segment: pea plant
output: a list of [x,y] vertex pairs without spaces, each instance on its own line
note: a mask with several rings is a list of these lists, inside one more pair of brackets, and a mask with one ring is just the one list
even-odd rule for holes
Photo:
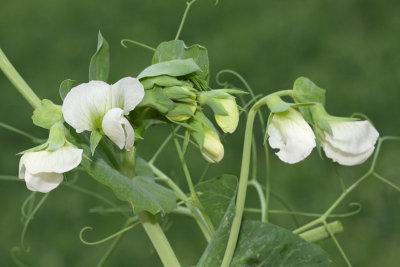
[[[32,123],[49,131],[47,139],[35,138],[2,122],[2,127],[29,137],[37,145],[20,153],[19,176],[8,180],[24,182],[32,193],[23,204],[25,216],[20,246],[11,249],[16,265],[25,266],[20,257],[28,248],[23,242],[30,221],[53,190],[64,190],[62,184],[96,197],[107,205],[102,211],[121,212],[128,219],[120,231],[99,242],[92,243],[85,240],[84,234],[88,227],[81,230],[80,237],[82,242],[91,245],[110,241],[111,245],[97,265],[103,265],[123,234],[134,227],[142,225],[164,266],[181,266],[160,224],[170,212],[191,216],[208,243],[199,259],[193,259],[193,264],[199,267],[224,266],[328,266],[330,256],[314,242],[330,238],[350,267],[350,260],[335,237],[344,230],[339,218],[356,214],[360,208],[345,214],[333,214],[338,205],[368,177],[374,177],[400,192],[400,187],[376,172],[375,168],[383,142],[400,141],[400,136],[381,136],[368,118],[361,115],[346,117],[339,117],[329,114],[325,107],[326,100],[325,91],[308,78],[300,77],[294,81],[293,88],[277,91],[267,95],[256,95],[242,76],[232,70],[222,70],[216,76],[217,88],[211,88],[207,48],[197,44],[188,46],[179,38],[190,7],[197,0],[191,0],[188,4],[174,40],[164,41],[154,48],[133,40],[123,39],[121,45],[134,44],[154,52],[150,65],[134,77],[124,77],[112,84],[108,82],[110,55],[109,44],[99,31],[96,50],[89,63],[89,81],[83,82],[67,79],[61,82],[59,89],[61,100],[40,99],[14,68],[2,50],[0,50],[0,68],[33,109]],[[359,165],[371,158],[369,170],[348,187],[342,182],[342,192],[332,204],[305,225],[290,230],[270,223],[270,154],[268,145],[274,149],[278,158],[288,164],[295,164],[306,159],[315,147],[321,157],[345,166]],[[240,119],[246,121],[240,174],[223,174],[211,179],[203,179],[205,175],[192,172],[186,162],[185,155],[189,146],[194,146],[209,164],[218,164],[224,157],[223,135],[235,133]],[[187,183],[188,193],[178,186],[175,177],[170,177],[155,164],[169,141],[173,143]],[[84,172],[113,191],[116,198],[125,202],[123,207],[87,188],[81,188],[65,178],[72,173],[78,174]],[[152,142],[145,135],[159,124],[169,125],[170,133],[150,159],[143,158],[136,144]],[[249,185],[256,189],[260,207],[256,209],[246,206],[246,195]],[[258,166],[256,152],[260,146],[265,150],[265,164]],[[256,119],[260,125],[265,140],[256,139],[253,130]],[[235,76],[242,84],[236,85],[222,81],[221,76]],[[260,220],[243,219],[244,212],[256,212],[260,214]],[[256,171],[265,168],[266,177],[259,177]],[[268,107],[269,113],[265,112],[261,107]],[[310,213],[298,212],[301,216]],[[41,198],[33,198],[37,193]]]

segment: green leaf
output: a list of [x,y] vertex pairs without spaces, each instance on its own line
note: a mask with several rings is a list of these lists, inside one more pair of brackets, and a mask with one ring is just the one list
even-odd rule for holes
[[163,91],[163,89],[158,87],[154,88],[146,91],[145,95],[143,99],[138,106],[140,107],[144,107],[146,106],[151,107],[155,109],[164,114],[173,109],[175,106],[174,102],[167,97]]
[[99,143],[102,137],[102,134],[99,132],[95,130],[91,132],[90,139],[90,146],[91,154],[93,155],[95,151],[95,150]]
[[[201,257],[196,267],[220,267],[222,262],[228,240],[231,227],[234,216],[236,193],[236,187],[235,191],[231,198],[229,204],[220,222],[219,226],[212,239],[206,248]],[[224,197],[228,196],[226,193]],[[226,192],[229,190],[223,190]],[[213,216],[212,218],[217,218]]]
[[47,99],[43,99],[40,106],[34,110],[32,118],[34,124],[40,127],[47,129],[49,129],[54,125],[59,122],[63,122],[63,117],[62,110],[61,106],[55,104],[51,101]]
[[200,70],[200,68],[191,57],[190,59],[176,60],[172,60],[154,64],[150,66],[145,69],[138,75],[138,79],[149,77],[153,77],[161,75],[167,75],[177,77],[186,75]]
[[62,100],[64,100],[69,91],[73,88],[76,83],[76,81],[75,80],[67,79],[63,81],[62,81],[59,88],[59,93]]
[[154,180],[147,177],[138,176],[131,178],[119,172],[111,167],[108,163],[101,159],[93,160],[84,155],[81,164],[85,169],[94,179],[112,189],[118,199],[132,203],[134,211],[136,214],[143,211],[147,211],[153,214],[157,214],[159,212],[164,213],[168,213],[176,208],[176,201],[177,199],[174,192],[154,182]]
[[209,78],[209,61],[207,49],[204,47],[196,44],[189,47],[188,48],[182,40],[173,40],[171,41],[163,42],[159,44],[153,57],[153,64],[176,59],[185,59],[192,58],[200,68],[201,72],[198,74],[200,77],[208,82]]
[[253,266],[286,266],[307,267],[328,266],[329,260],[325,252],[318,246],[307,242],[290,231],[272,224],[255,221],[244,221],[240,233],[238,243],[231,265],[232,267]]
[[135,174],[136,176],[149,177],[154,177],[154,173],[152,169],[149,165],[147,161],[146,161],[142,158],[138,156],[137,155],[135,162]]
[[210,218],[214,227],[217,228],[220,224],[221,220],[223,217],[232,199],[235,195],[236,190],[237,186],[237,178],[233,175],[229,175],[225,174],[206,181],[198,184],[195,187],[195,189],[203,206],[205,212]]
[[305,77],[300,77],[294,82],[293,91],[294,91],[293,96],[296,102],[301,103],[307,103],[314,102],[319,103],[323,105],[325,104],[325,89],[320,88],[309,79]]
[[280,98],[281,97],[274,95],[270,95],[272,96],[267,97],[266,101],[268,107],[272,113],[278,113],[286,111],[291,107],[291,104],[287,103]]
[[107,82],[109,74],[110,62],[110,51],[108,42],[105,40],[100,31],[99,30],[98,36],[98,40],[97,49],[95,53],[92,57],[90,62],[89,71],[89,81],[94,80],[99,80]]

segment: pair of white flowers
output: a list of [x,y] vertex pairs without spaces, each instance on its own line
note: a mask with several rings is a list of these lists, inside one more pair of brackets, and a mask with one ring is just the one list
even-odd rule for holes
[[[331,119],[327,121],[332,131],[332,134],[322,130],[322,135],[320,139],[321,145],[324,150],[327,157],[340,164],[348,166],[360,164],[367,160],[374,150],[379,134],[369,121],[347,121]],[[292,108],[288,110],[280,113],[275,113],[268,128],[269,142],[270,146],[279,150],[276,154],[282,161],[293,164],[305,159],[311,152],[316,145],[316,138],[312,129],[299,112]]]
[[[67,95],[62,106],[62,112],[65,121],[74,128],[79,133],[86,131],[96,131],[107,136],[111,140],[120,148],[129,150],[133,147],[135,137],[133,128],[129,122],[125,117],[140,103],[144,96],[144,88],[137,78],[126,77],[111,85],[101,81],[92,81],[77,86],[71,89]],[[64,144],[54,150],[47,143],[51,142],[51,132],[49,140],[46,144],[25,153],[20,159],[19,174],[19,178],[25,179],[28,189],[41,192],[46,193],[54,189],[62,182],[64,173],[73,169],[80,164],[82,157],[82,149],[77,148],[64,139]]]

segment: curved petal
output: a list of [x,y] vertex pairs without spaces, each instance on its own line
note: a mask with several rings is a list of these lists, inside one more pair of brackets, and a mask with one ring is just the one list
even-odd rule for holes
[[25,166],[26,170],[25,175],[27,171],[31,174],[45,173],[63,173],[71,170],[79,165],[82,159],[82,154],[83,150],[79,149],[68,143],[62,147],[53,152],[49,151],[28,152],[22,156],[21,161]]
[[25,175],[25,179],[27,188],[32,191],[37,191],[43,193],[47,193],[59,186],[59,185],[63,180],[63,174],[50,172],[51,173],[45,172],[35,174],[31,174],[28,170]]
[[119,81],[112,85],[112,96],[113,94],[112,107],[115,108],[119,108],[124,111],[123,115],[128,115],[130,111],[132,111],[142,100],[144,96],[144,86],[140,83],[138,79],[130,77],[126,77],[119,80]]
[[107,112],[103,119],[102,124],[102,128],[104,133],[108,137],[121,149],[125,147],[125,149],[129,150],[133,147],[134,141],[134,132],[132,127],[128,120],[123,116],[123,110],[119,108],[114,108]]
[[332,159],[334,162],[338,162],[339,164],[347,166],[351,166],[361,164],[364,162],[370,157],[373,152],[375,147],[373,146],[368,150],[367,151],[356,154],[351,153],[342,151],[334,147],[329,143],[327,142],[323,142],[325,143],[322,143],[323,148],[327,157]]
[[19,165],[19,173],[18,177],[21,179],[24,179],[25,177],[26,169],[24,161],[25,160],[24,155],[23,155],[20,160]]
[[274,115],[268,128],[269,139],[268,140],[271,147],[276,149],[280,149],[276,154],[281,160],[287,163],[293,164],[305,159],[311,152],[316,145],[315,140],[315,136],[311,128],[303,118],[300,113],[293,109],[289,109],[288,111],[274,114]]
[[203,156],[207,161],[211,163],[215,163],[219,162],[223,159],[224,155],[224,147],[220,141],[218,134],[214,132],[215,131],[209,129],[205,129],[205,134],[204,141],[201,152]]
[[71,89],[64,100],[62,108],[64,119],[68,124],[75,128],[78,133],[88,130],[90,131],[95,130],[101,127],[101,119],[111,107],[112,103],[111,90],[111,86],[104,82],[100,81],[91,81],[88,83],[81,84]]
[[334,148],[343,152],[353,154],[357,154],[365,152],[370,150],[375,144],[379,136],[379,134],[369,121],[329,121],[332,130],[333,136],[325,133],[326,142],[330,144]]
[[230,97],[225,99],[221,99],[220,102],[226,111],[227,111],[228,115],[217,115],[216,113],[215,118],[217,123],[222,130],[226,133],[233,133],[236,129],[238,125],[239,119],[239,111],[234,97]]

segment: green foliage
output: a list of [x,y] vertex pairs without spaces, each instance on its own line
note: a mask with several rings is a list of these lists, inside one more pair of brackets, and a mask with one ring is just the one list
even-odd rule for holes
[[177,77],[187,75],[201,70],[200,68],[192,58],[187,59],[179,59],[162,62],[154,64],[146,68],[139,74],[137,78],[141,79],[149,77],[153,77],[163,75],[167,75]]
[[90,138],[90,146],[91,154],[93,155],[95,151],[95,150],[99,143],[102,137],[102,135],[99,131],[95,130],[94,129],[91,133]]
[[94,179],[112,189],[117,198],[121,200],[130,202],[132,204],[134,212],[138,213],[143,211],[147,211],[153,214],[162,213],[168,213],[176,208],[176,197],[174,192],[156,183],[152,178],[148,177],[136,176],[132,178],[125,175],[112,168],[107,162],[102,159],[95,159],[91,160],[86,155],[82,160],[81,164],[85,169]]
[[47,99],[43,99],[41,102],[41,106],[35,109],[33,113],[32,119],[34,124],[38,126],[46,129],[50,129],[52,126],[58,122],[62,122],[63,120],[62,108],[58,105],[56,105],[51,101]]
[[176,59],[187,59],[192,58],[200,68],[201,70],[197,75],[208,82],[209,78],[209,62],[208,53],[206,48],[200,45],[193,45],[188,48],[182,40],[173,40],[171,41],[163,42],[157,47],[153,57],[152,63],[155,64],[161,62],[168,61]]
[[173,101],[168,98],[163,91],[163,89],[159,87],[155,87],[155,88],[148,90],[146,90],[146,93],[143,99],[138,106],[141,107],[151,107],[157,110],[162,113],[166,113],[174,108],[175,105]]
[[145,78],[141,79],[141,82],[144,87],[145,90],[153,88],[155,86],[167,87],[174,86],[179,86],[184,84],[184,82],[180,80],[177,79],[177,78],[165,75],[161,75],[156,77]]
[[244,221],[240,233],[238,242],[232,262],[231,267],[254,266],[290,266],[307,267],[328,266],[329,261],[327,255],[322,249],[315,245],[307,242],[298,236],[287,230],[278,226],[269,223],[265,223],[257,221]]
[[62,100],[64,100],[69,91],[76,85],[76,81],[75,80],[67,79],[63,81],[62,81],[59,88],[59,93]]
[[229,205],[232,199],[236,192],[237,186],[237,177],[230,175],[226,174],[214,178],[198,184],[194,187],[197,193],[206,213],[210,218],[214,227],[217,228],[220,224],[223,217],[226,212]]
[[89,67],[89,81],[94,80],[99,80],[107,82],[109,74],[110,62],[110,50],[108,42],[105,40],[100,31],[99,30],[98,37],[97,49],[94,55],[92,56]]

